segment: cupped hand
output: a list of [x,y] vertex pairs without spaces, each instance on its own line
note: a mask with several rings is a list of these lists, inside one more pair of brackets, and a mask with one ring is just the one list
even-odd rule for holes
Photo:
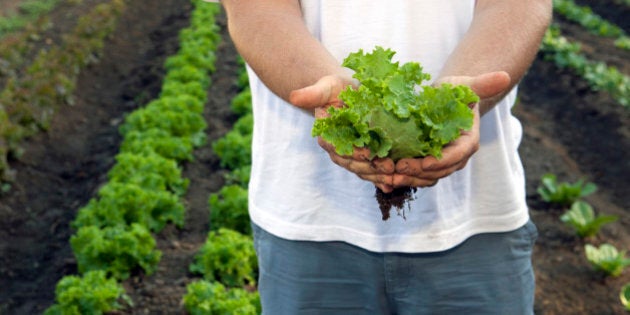
[[[319,145],[329,154],[331,160],[338,165],[357,175],[359,177],[372,183],[386,193],[393,191],[393,182],[394,178],[395,164],[392,159],[386,158],[377,158],[370,160],[370,153],[368,148],[355,148],[353,154],[348,156],[344,156],[337,154],[333,145],[325,141],[319,136],[318,141]],[[315,118],[319,118],[326,117],[328,107],[333,106],[339,107],[344,105],[338,97],[339,93],[350,85],[357,87],[358,83],[349,76],[339,75],[332,75],[323,77],[313,85],[297,90],[292,91],[289,98],[290,103],[298,107],[313,111]]]
[[[463,131],[460,137],[443,148],[441,159],[430,156],[423,158],[410,158],[400,159],[395,166],[395,173],[393,177],[392,186],[397,187],[407,186],[416,187],[427,187],[435,185],[439,180],[465,167],[472,155],[479,149],[480,127],[480,104],[471,104],[474,115],[473,126],[469,131]],[[456,85],[468,85],[482,100],[503,94],[510,86],[510,77],[505,71],[487,73],[475,77],[463,76],[444,77],[436,81],[436,84],[449,83]]]

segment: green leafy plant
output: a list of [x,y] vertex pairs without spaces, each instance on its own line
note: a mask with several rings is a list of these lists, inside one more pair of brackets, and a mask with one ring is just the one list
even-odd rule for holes
[[203,101],[205,101],[207,97],[206,87],[203,86],[201,82],[188,82],[184,83],[176,81],[165,81],[162,87],[160,97],[171,97],[176,96],[187,95]]
[[222,187],[218,193],[211,194],[209,199],[210,219],[210,225],[215,230],[221,228],[228,228],[250,236],[251,230],[250,220],[248,212],[248,193],[247,189],[239,185],[227,185]]
[[148,107],[135,111],[126,117],[125,123],[120,129],[123,136],[130,130],[142,131],[155,128],[164,130],[173,136],[180,137],[191,137],[194,145],[199,146],[205,142],[205,135],[204,131],[207,125],[203,117],[198,113],[188,110],[185,104],[173,105],[180,109],[170,108],[166,109],[158,106]]
[[56,303],[45,311],[43,315],[78,315],[87,314],[98,315],[123,308],[122,302],[129,305],[133,305],[131,299],[124,293],[124,289],[114,278],[107,278],[105,271],[91,271],[85,273],[82,277],[74,276],[64,276],[58,283],[55,291],[56,299]]
[[180,68],[174,68],[169,70],[164,80],[180,82],[184,83],[191,82],[201,82],[205,86],[209,85],[209,78],[205,69],[200,69],[195,67],[191,65],[187,65]]
[[251,165],[247,165],[234,169],[228,173],[226,173],[224,177],[227,185],[239,185],[244,188],[247,188],[250,179],[251,169]]
[[258,266],[252,238],[230,229],[221,228],[217,231],[211,231],[205,243],[198,253],[195,257],[194,263],[190,265],[190,271],[194,273],[202,274],[206,280],[212,281],[217,280],[228,286],[242,286],[246,284],[255,284],[256,275],[255,272]]
[[243,135],[251,135],[253,131],[253,114],[249,113],[242,115],[234,124],[232,128],[238,132]]
[[241,92],[234,97],[231,102],[231,108],[233,112],[239,115],[244,115],[248,114],[252,112],[251,91],[249,88],[247,88]]
[[[214,67],[209,65],[213,65],[216,58],[214,53],[204,54],[197,48],[201,47],[192,46],[190,44],[182,48],[177,55],[169,57],[166,61],[164,66],[167,71],[169,71],[186,67],[191,66],[197,69],[204,69],[208,71],[214,70]],[[204,80],[203,82],[208,82]]]
[[313,127],[313,136],[319,136],[334,145],[338,154],[351,155],[355,147],[368,147],[373,157],[389,157],[395,160],[410,157],[421,157],[430,155],[440,158],[442,147],[460,136],[462,130],[469,130],[473,122],[473,113],[468,105],[480,100],[469,87],[446,84],[436,87],[426,85],[422,87],[423,82],[430,79],[430,75],[422,72],[420,64],[411,61],[400,66],[398,62],[392,63],[393,50],[376,47],[372,53],[364,54],[362,50],[351,54],[344,60],[343,65],[355,71],[354,77],[362,84],[356,89],[349,87],[340,93],[339,98],[345,102],[345,107],[330,107],[328,111],[329,117],[317,119]]
[[185,209],[178,196],[166,191],[147,190],[133,184],[110,182],[98,191],[99,198],[91,200],[88,205],[80,209],[76,218],[73,223],[74,228],[93,225],[98,227],[123,226],[139,223],[154,232],[160,232],[168,222],[173,222],[179,227],[183,226]]
[[579,180],[573,184],[566,182],[558,182],[557,178],[555,174],[548,173],[542,176],[541,180],[541,184],[537,189],[537,191],[544,201],[564,206],[569,206],[579,199],[593,193],[597,190],[597,186],[592,183],[585,183],[584,180]]
[[[338,95],[346,105],[342,107],[328,107],[328,117],[316,119],[312,131],[312,136],[319,136],[334,146],[337,153],[341,155],[351,155],[356,146],[369,148],[370,157],[388,157],[396,161],[402,158],[424,157],[430,155],[440,159],[443,146],[460,137],[462,130],[468,130],[472,127],[474,115],[469,105],[479,101],[478,97],[469,87],[444,84],[436,87],[422,84],[430,79],[430,75],[423,72],[419,63],[408,62],[400,66],[398,62],[392,62],[394,51],[377,46],[371,53],[365,53],[361,50],[350,54],[343,60],[343,65],[355,71],[353,76],[361,83],[358,88],[349,87]],[[404,202],[412,198],[412,188],[406,186],[386,195],[378,189],[376,194],[384,220],[389,219],[389,211],[393,205],[399,209],[403,208]]]
[[18,12],[9,12],[8,16],[5,12],[0,18],[0,38],[1,38],[28,26],[29,24],[34,22],[42,16],[56,7],[60,0],[28,0],[19,3]]
[[187,311],[192,315],[254,315],[261,314],[260,298],[257,292],[249,292],[243,289],[237,288],[226,289],[221,283],[200,280],[188,284],[186,288],[187,292],[183,298],[183,303]]
[[622,304],[628,312],[629,310],[630,312],[630,282],[623,287],[622,288],[620,292],[620,299]]
[[28,61],[27,54],[35,48],[35,45],[43,40],[40,34],[49,29],[52,25],[49,17],[40,17],[35,23],[31,23],[25,27],[22,31],[10,34],[3,37],[0,34],[0,78],[4,79],[9,78],[16,78],[24,70],[25,65]]
[[220,166],[230,169],[234,169],[242,167],[246,165],[251,165],[251,154],[252,134],[243,134],[237,129],[231,129],[226,135],[221,138],[216,140],[212,145],[212,150],[220,157]]
[[630,37],[626,36],[622,36],[615,40],[614,45],[617,47],[622,48],[620,49],[630,50]]
[[569,225],[575,229],[577,234],[582,238],[591,237],[597,234],[603,225],[608,223],[615,222],[618,218],[612,215],[596,215],[591,205],[582,201],[575,201],[567,212],[560,217],[561,221]]
[[251,112],[251,96],[248,89],[234,97],[232,104],[232,110],[240,116],[238,120],[234,123],[232,130],[212,144],[213,151],[220,157],[220,166],[233,170],[245,167],[251,165],[251,147],[253,127],[253,116]]
[[[160,110],[187,111],[202,114],[204,109],[204,102],[193,95],[187,94],[182,91],[177,95],[169,96],[162,96],[158,99],[150,102],[145,108],[154,108]],[[193,86],[194,82],[189,83],[185,83],[180,85],[180,87],[186,87],[190,85]],[[196,131],[189,133],[190,134],[194,134]]]
[[183,195],[188,187],[189,181],[182,177],[180,168],[174,160],[168,159],[156,154],[151,154],[143,155],[127,153],[121,153],[116,156],[117,163],[108,173],[109,180],[114,182],[135,184],[145,189],[171,191],[179,196]]
[[625,251],[619,252],[612,244],[603,244],[598,248],[590,244],[585,244],[585,252],[587,259],[595,269],[600,271],[607,275],[615,277],[620,276],[626,266],[630,266],[630,258],[625,258]]
[[147,274],[154,273],[162,253],[155,249],[156,242],[148,230],[140,224],[133,224],[125,227],[119,226],[100,228],[93,226],[81,227],[70,239],[71,246],[77,260],[78,270],[82,273],[94,270],[104,270],[117,279],[123,280],[129,277],[131,272],[140,266]]
[[125,137],[120,149],[121,152],[144,155],[146,154],[155,153],[166,158],[181,161],[191,161],[194,159],[193,152],[194,147],[191,138],[187,137],[176,137],[164,130],[156,128],[152,128],[144,131],[139,131],[133,130],[128,132]]

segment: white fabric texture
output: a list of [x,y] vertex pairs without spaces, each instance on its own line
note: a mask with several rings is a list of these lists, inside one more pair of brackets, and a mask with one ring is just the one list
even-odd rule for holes
[[[249,211],[253,222],[274,235],[291,240],[342,241],[376,252],[434,252],[452,248],[476,233],[511,231],[525,224],[529,218],[525,197],[524,172],[517,151],[522,132],[521,124],[511,115],[510,109],[516,98],[515,89],[495,108],[481,118],[481,149],[474,155],[465,168],[439,181],[435,187],[418,189],[403,218],[393,211],[390,220],[382,221],[373,185],[333,163],[311,134],[314,119],[312,115],[285,102],[270,91],[249,68],[254,114],[253,162],[249,192]],[[448,1],[438,0],[420,1],[302,0],[305,21],[312,34],[322,42],[341,63],[344,57],[360,48],[370,51],[377,45],[396,50],[395,61],[418,61],[434,78],[471,23],[475,1]]]

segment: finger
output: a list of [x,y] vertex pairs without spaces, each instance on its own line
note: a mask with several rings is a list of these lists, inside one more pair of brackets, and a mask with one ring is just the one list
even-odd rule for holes
[[329,153],[331,160],[336,164],[355,174],[361,179],[372,182],[376,186],[380,188],[384,192],[391,192],[393,189],[393,161],[391,164],[391,172],[385,173],[372,163],[369,161],[361,161],[350,158],[337,155],[333,153]]
[[375,184],[375,186],[379,188],[383,193],[391,193],[394,189],[394,187],[390,185],[384,184]]
[[322,137],[318,137],[317,139],[319,146],[323,148],[326,151],[330,153],[331,152],[335,152],[335,147],[330,143],[324,140],[323,139]]
[[371,161],[372,167],[376,169],[379,173],[386,174],[393,174],[395,171],[395,165],[392,159],[388,158],[376,158]]
[[335,163],[356,173],[369,174],[376,173],[389,174],[393,174],[395,170],[395,165],[392,159],[388,158],[370,158],[370,152],[368,148],[355,148],[351,156],[341,156],[337,154],[333,145],[319,137],[318,138],[318,143],[322,148],[328,152],[331,158]]
[[441,159],[436,159],[435,157],[429,156],[422,161],[422,170],[421,174],[425,177],[438,178],[442,178],[441,174],[450,170],[457,170],[461,169],[466,165],[469,158],[478,150],[478,146],[460,146],[455,143],[452,144],[454,145],[446,147],[443,151]]
[[504,92],[509,88],[511,83],[511,79],[508,73],[503,71],[493,72],[484,74],[474,77],[472,84],[470,86],[473,91],[482,99],[489,98],[500,94]]
[[289,98],[290,103],[298,107],[306,109],[312,109],[323,106],[338,103],[337,95],[340,93],[344,85],[340,78],[335,76],[324,76],[314,84],[291,92]]
[[364,147],[362,148],[355,148],[352,155],[353,158],[358,160],[365,161],[370,161],[370,156],[371,154],[369,149]]
[[393,161],[391,164],[386,161],[382,163],[377,164],[370,161],[365,161],[357,160],[351,157],[340,156],[333,152],[329,152],[330,159],[336,164],[343,167],[348,170],[358,175],[389,175],[393,174],[394,170]]
[[393,175],[357,175],[358,177],[362,179],[370,182],[380,189],[384,192],[387,193],[391,192],[394,188],[393,183]]
[[[419,158],[415,159],[400,159],[396,165],[396,176],[394,182],[395,187],[407,185],[431,186],[435,181],[449,175],[460,168],[459,164],[455,166],[445,167],[435,170],[423,170],[422,166],[424,158]],[[431,158],[435,160],[432,156]]]
[[422,158],[403,158],[398,161],[395,166],[395,172],[400,174],[413,176],[421,174],[423,172],[422,167]]
[[392,185],[395,187],[418,187],[420,188],[425,187],[429,187],[433,186],[438,182],[439,178],[422,178],[400,174],[393,174],[393,180]]
[[459,165],[466,162],[479,148],[479,106],[475,105],[473,108],[474,113],[473,126],[470,131],[463,131],[460,137],[443,148],[442,153],[442,157],[438,159],[432,156],[429,156],[423,159],[421,169],[426,172],[435,171],[454,167],[458,168]]
[[497,71],[474,76],[450,76],[441,78],[435,82],[436,84],[449,83],[455,85],[464,85],[468,86],[482,99],[489,98],[500,94],[506,91],[510,87],[511,79],[508,73],[504,71]]

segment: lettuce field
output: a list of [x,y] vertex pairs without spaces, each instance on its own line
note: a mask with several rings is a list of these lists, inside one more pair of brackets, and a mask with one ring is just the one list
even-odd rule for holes
[[[246,212],[252,118],[246,77],[242,63],[227,33],[225,17],[217,5],[195,0],[0,0],[0,314],[256,314],[260,312],[256,286],[257,269]],[[519,86],[519,98],[512,111],[523,123],[523,139],[520,150],[526,171],[529,211],[540,232],[533,259],[537,282],[535,314],[629,314],[630,278],[630,160],[630,3],[626,0],[554,0],[554,23],[549,29],[534,64]]]

